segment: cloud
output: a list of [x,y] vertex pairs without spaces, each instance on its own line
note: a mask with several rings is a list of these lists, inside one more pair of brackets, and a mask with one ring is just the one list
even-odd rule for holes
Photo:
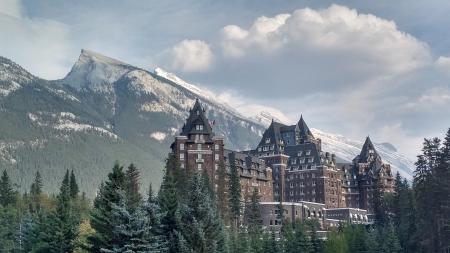
[[20,64],[32,73],[44,78],[58,78],[66,75],[65,61],[67,61],[68,38],[69,30],[67,26],[61,23],[50,20],[37,18],[31,18],[22,14],[22,7],[20,1],[8,0],[0,2],[0,34],[6,35],[0,41],[0,55],[10,58]]
[[367,68],[378,74],[385,75],[396,75],[410,71],[429,63],[431,58],[428,46],[410,35],[398,30],[395,22],[382,19],[370,14],[360,14],[355,10],[341,5],[331,5],[328,9],[316,10],[307,8],[297,10],[290,14],[281,14],[271,18],[267,17],[259,17],[247,30],[234,25],[224,27],[222,31],[223,37],[222,47],[225,56],[232,57],[242,57],[250,52],[255,51],[265,54],[277,51],[288,50],[297,52],[294,56],[307,51],[319,55],[327,55],[345,54],[350,55],[348,63],[343,60],[346,64],[350,64],[355,68]]
[[164,65],[172,70],[176,70],[184,72],[202,72],[208,70],[211,66],[213,59],[213,54],[209,46],[206,42],[199,40],[187,40],[187,39],[180,42],[171,48],[167,50],[163,53],[161,57]]
[[411,158],[415,158],[420,148],[423,141],[423,137],[418,137],[410,134],[403,126],[401,122],[395,122],[390,124],[385,125],[379,128],[379,131],[375,134],[377,139],[381,140],[385,140],[389,142],[394,144],[400,151],[406,155]]
[[16,0],[4,0],[0,2],[0,15],[8,15],[12,17],[19,18],[22,16],[22,9],[18,1]]
[[436,66],[439,71],[440,71],[444,74],[450,76],[450,57],[440,56],[436,61]]
[[428,112],[432,113],[437,108],[442,108],[438,111],[443,112],[448,111],[450,114],[450,109],[444,109],[446,108],[450,108],[450,88],[441,86],[442,87],[434,87],[426,91],[421,95],[416,98],[410,99],[412,100],[400,107],[403,111],[408,112]]

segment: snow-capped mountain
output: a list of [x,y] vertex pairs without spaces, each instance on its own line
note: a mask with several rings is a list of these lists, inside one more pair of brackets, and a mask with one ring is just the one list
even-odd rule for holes
[[[361,151],[364,141],[364,140],[358,141],[349,139],[341,135],[329,133],[326,133],[318,129],[312,128],[313,135],[322,140],[323,150],[337,155],[337,157],[346,162],[351,162]],[[404,155],[398,152],[392,144],[388,143],[374,143],[377,151],[385,162],[390,164],[394,171],[399,171],[402,176],[408,179],[412,179],[414,163]],[[180,78],[174,74],[172,74],[159,68],[155,69],[155,74],[170,80],[179,85],[188,89],[199,96],[224,104],[224,108],[236,112],[230,106],[225,104],[217,95],[209,91],[205,91],[197,86],[189,83]],[[267,111],[266,109],[261,111],[255,111],[245,114],[244,112],[240,114],[252,121],[267,128],[273,120],[284,123],[280,118],[285,118],[285,115],[277,115]]]
[[[196,98],[200,98],[207,111],[207,117],[214,122],[213,129],[218,134],[224,136],[228,148],[243,150],[253,148],[259,141],[266,126],[277,113],[260,106],[252,107],[242,110],[235,109],[222,100],[212,92],[191,84],[172,74],[160,69],[151,72],[102,55],[88,50],[82,50],[80,56],[66,77],[60,80],[48,81],[34,76],[10,60],[0,57],[0,141],[0,167],[6,168],[26,191],[31,181],[30,175],[39,169],[46,182],[47,190],[56,191],[66,169],[72,169],[78,174],[82,188],[91,196],[116,159],[125,164],[134,163],[141,168],[142,184],[146,185],[151,182],[157,186],[162,176],[163,164],[173,138],[178,132]],[[360,145],[344,138],[317,134],[322,139],[325,146],[347,160],[353,156]],[[399,168],[408,165],[397,152],[379,146],[380,153],[386,153],[386,157],[392,157],[391,163]]]

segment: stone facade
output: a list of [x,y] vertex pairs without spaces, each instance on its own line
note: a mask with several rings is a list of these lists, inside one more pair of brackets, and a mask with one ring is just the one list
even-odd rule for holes
[[[190,111],[186,122],[181,130],[180,135],[175,137],[175,139],[171,146],[172,153],[177,159],[181,168],[190,173],[194,171],[206,171],[212,184],[216,191],[220,179],[218,175],[219,165],[224,164],[229,175],[231,164],[235,165],[239,172],[243,201],[252,194],[254,188],[256,188],[260,194],[260,198],[265,201],[269,201],[273,200],[273,193],[272,172],[271,168],[266,165],[264,160],[249,154],[224,149],[224,141],[223,137],[215,136],[211,125],[205,115],[205,112],[197,98],[193,107]],[[229,178],[225,178],[227,184]]]
[[335,156],[322,151],[321,146],[321,140],[314,137],[302,117],[297,124],[289,126],[273,121],[269,127],[264,133],[262,139],[256,149],[248,152],[257,156],[265,160],[268,165],[272,167],[274,183],[274,193],[275,201],[297,202],[305,201],[323,203],[327,207],[340,207],[344,204],[341,194],[342,173],[336,166]]

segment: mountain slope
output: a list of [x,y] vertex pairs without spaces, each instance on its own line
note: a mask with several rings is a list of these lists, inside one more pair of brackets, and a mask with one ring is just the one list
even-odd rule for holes
[[[208,118],[216,123],[212,126],[216,133],[225,137],[227,148],[242,150],[253,148],[259,140],[267,122],[271,120],[271,114],[257,112],[258,118],[251,115],[244,115],[220,100],[214,93],[206,91],[184,81],[173,74],[157,69],[154,73],[90,51],[82,50],[79,59],[65,78],[53,81],[44,80],[34,76],[10,60],[0,57],[0,152],[0,168],[6,168],[17,183],[21,185],[23,191],[28,190],[32,180],[31,175],[39,170],[43,176],[47,191],[57,191],[66,169],[73,169],[79,178],[82,191],[93,197],[98,186],[105,177],[116,159],[123,164],[135,163],[141,170],[143,189],[150,183],[158,186],[162,176],[164,160],[168,153],[170,144],[187,117],[187,113],[198,96],[206,108]],[[322,138],[325,146],[347,160],[356,154],[359,143],[335,136],[317,133],[318,137]],[[393,165],[401,155],[389,149],[385,149],[386,157],[391,157]],[[408,161],[398,159],[399,165],[394,165],[408,173],[402,166],[409,166]]]
[[[99,184],[116,159],[125,164],[133,162],[140,168],[144,187],[151,183],[158,185],[162,177],[164,159],[169,151],[169,146],[187,116],[187,112],[198,95],[166,79],[144,70],[89,51],[83,50],[71,71],[64,79],[53,81],[43,80],[33,76],[9,60],[2,58],[0,69],[1,88],[9,92],[0,98],[0,115],[3,119],[0,123],[0,167],[6,168],[22,187],[23,191],[30,187],[33,172],[40,170],[43,175],[48,191],[56,191],[66,169],[74,169],[80,179],[81,188],[92,197]],[[239,149],[250,148],[258,139],[263,127],[248,120],[207,99],[202,99],[210,119],[215,121],[214,129],[217,133],[226,136],[228,148]]]

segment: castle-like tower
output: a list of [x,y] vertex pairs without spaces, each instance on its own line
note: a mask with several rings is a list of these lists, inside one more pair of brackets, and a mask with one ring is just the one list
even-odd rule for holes
[[393,192],[394,188],[394,180],[390,165],[383,163],[381,156],[377,152],[372,142],[369,137],[367,137],[360,154],[354,158],[352,164],[342,166],[344,181],[342,189],[348,207],[359,208],[368,210],[369,214],[373,212],[373,194],[376,188],[380,186],[380,190],[386,193]]
[[341,195],[342,172],[336,168],[335,156],[328,153],[323,152],[321,146],[321,140],[314,137],[302,116],[297,124],[289,126],[273,121],[269,127],[264,133],[262,139],[255,150],[250,151],[266,161],[266,164],[272,168],[274,184],[273,188],[275,201],[299,202],[304,201],[324,203],[326,208],[339,207],[343,207],[345,202]]
[[[200,102],[197,98],[193,107],[189,112],[189,115],[179,135],[175,137],[175,141],[171,145],[172,154],[176,157],[180,164],[180,168],[186,170],[188,173],[194,171],[206,171],[215,190],[217,189],[219,177],[218,172],[220,164],[224,164],[228,176],[232,167],[233,165],[238,171],[240,176],[241,194],[243,201],[252,194],[254,187],[258,190],[262,201],[273,201],[272,169],[266,165],[264,160],[246,153],[224,149],[224,138],[216,136],[205,114],[205,111]],[[228,183],[229,178],[227,176],[224,180]]]
[[215,135],[202,107],[199,100],[197,99],[192,109],[190,110],[189,115],[179,135],[175,137],[175,141],[171,146],[172,152],[178,160],[181,168],[191,172],[197,170],[201,171],[205,170],[213,184],[217,186],[217,175],[219,164],[224,163],[224,145],[223,138]]

